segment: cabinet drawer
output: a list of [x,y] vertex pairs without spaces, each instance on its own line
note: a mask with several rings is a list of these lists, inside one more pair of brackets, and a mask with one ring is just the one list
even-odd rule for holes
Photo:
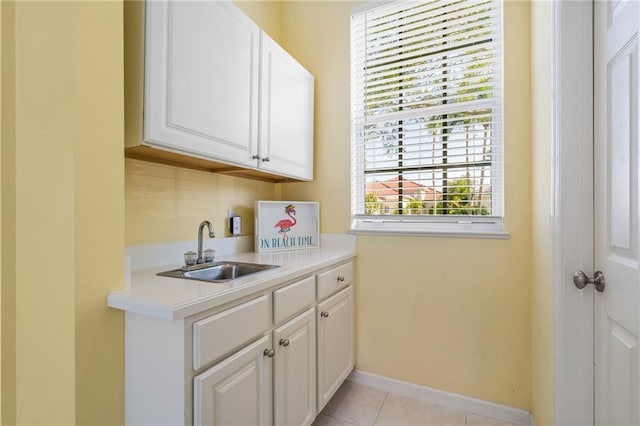
[[315,277],[310,277],[274,291],[274,323],[277,324],[283,320],[300,311],[315,301]]
[[270,324],[268,296],[264,295],[194,323],[193,328],[193,368],[196,370],[256,337],[267,330]]
[[317,276],[317,298],[319,300],[350,284],[353,280],[353,263],[351,262],[322,273]]

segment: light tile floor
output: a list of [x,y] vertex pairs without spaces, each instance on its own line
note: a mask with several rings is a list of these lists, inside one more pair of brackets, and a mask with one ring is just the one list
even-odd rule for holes
[[428,426],[517,426],[510,423],[459,410],[453,409],[388,392],[349,381],[345,381],[314,422],[313,426],[362,426],[385,425]]

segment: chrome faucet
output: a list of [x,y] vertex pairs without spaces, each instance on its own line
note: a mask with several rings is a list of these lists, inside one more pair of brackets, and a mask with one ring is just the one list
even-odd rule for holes
[[209,234],[209,238],[214,238],[215,234],[213,226],[210,222],[205,220],[199,225],[198,234],[198,253],[197,264],[204,263],[203,254],[203,231],[206,225],[208,228]]

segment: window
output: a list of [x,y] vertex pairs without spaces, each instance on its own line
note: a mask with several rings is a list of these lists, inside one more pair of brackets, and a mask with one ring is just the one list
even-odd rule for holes
[[476,233],[488,236],[504,236],[502,229],[502,75],[501,0],[457,0],[405,1],[401,0],[383,4],[371,2],[364,5],[365,10],[353,10],[351,27],[352,177],[352,228],[353,232],[448,233]]

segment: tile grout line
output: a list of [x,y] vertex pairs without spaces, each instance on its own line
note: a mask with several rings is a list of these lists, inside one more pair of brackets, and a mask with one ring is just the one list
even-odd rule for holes
[[341,421],[346,422],[350,424],[352,424],[356,426],[362,426],[356,423],[352,423],[351,421],[339,416],[334,413],[333,414],[329,416],[332,417]]
[[339,420],[343,422],[349,423],[350,425],[359,426],[370,426],[368,425],[362,425],[358,423],[353,423],[353,421],[344,418],[338,415],[335,414],[337,413],[334,413],[330,415],[326,414],[324,415],[328,415],[328,416]]
[[383,407],[390,393],[390,392],[387,391],[383,400],[378,409],[372,425],[373,426],[375,426],[380,413],[382,411],[382,407]]
[[356,426],[360,426],[359,425],[350,421],[343,419],[342,418],[331,415],[326,415],[325,413],[325,415],[334,419],[339,420],[342,422],[346,423],[350,425]]

